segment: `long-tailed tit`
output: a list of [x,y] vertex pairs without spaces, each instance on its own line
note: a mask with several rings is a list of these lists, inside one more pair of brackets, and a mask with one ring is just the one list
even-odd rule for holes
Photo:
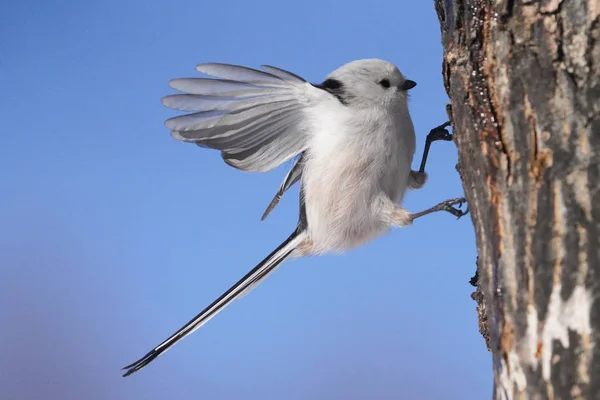
[[401,203],[407,188],[419,189],[426,182],[425,163],[430,143],[435,140],[451,140],[445,124],[433,130],[428,137],[420,171],[411,170],[416,139],[407,104],[408,93],[417,83],[406,78],[393,64],[377,59],[365,59],[351,62],[334,71],[321,84],[313,84],[290,72],[271,66],[262,66],[262,71],[239,66],[215,63],[200,64],[195,68],[200,72],[216,78],[186,78],[170,80],[170,87],[184,93],[167,96],[162,101],[168,108],[192,112],[165,121],[174,138],[220,151],[225,162],[236,169],[251,172],[266,172],[289,160],[296,160],[264,214],[263,220],[290,187],[300,181],[300,212],[298,224],[292,234],[251,271],[178,331],[140,359],[125,368],[127,376],[140,369],[207,322],[229,304],[259,284],[287,258],[346,251],[366,243],[395,227],[407,227],[417,218],[435,211],[447,211],[460,218],[465,212],[452,206],[461,205],[464,199],[452,199],[419,213],[412,213],[402,207]]

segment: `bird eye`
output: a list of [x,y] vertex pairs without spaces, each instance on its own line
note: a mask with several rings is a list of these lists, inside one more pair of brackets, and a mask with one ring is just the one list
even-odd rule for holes
[[387,79],[382,79],[379,83],[382,87],[386,88],[386,89],[390,87],[390,81]]

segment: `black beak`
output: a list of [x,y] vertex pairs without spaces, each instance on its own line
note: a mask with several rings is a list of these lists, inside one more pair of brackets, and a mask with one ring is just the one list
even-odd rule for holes
[[399,87],[399,89],[406,91],[411,89],[413,88],[418,84],[414,81],[406,79]]

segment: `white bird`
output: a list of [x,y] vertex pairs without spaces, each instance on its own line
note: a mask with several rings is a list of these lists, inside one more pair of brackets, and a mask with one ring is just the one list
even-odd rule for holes
[[225,162],[236,169],[251,172],[266,172],[293,158],[297,159],[264,214],[263,220],[290,187],[300,181],[300,213],[298,225],[291,235],[244,277],[178,331],[136,362],[124,368],[125,377],[142,368],[182,339],[203,325],[230,303],[249,291],[276,269],[286,258],[346,251],[366,243],[395,227],[408,227],[418,217],[436,211],[445,210],[458,217],[466,213],[452,206],[461,205],[464,199],[452,199],[419,213],[412,213],[401,206],[407,188],[417,189],[423,186],[427,176],[424,171],[429,145],[433,140],[451,140],[445,124],[433,130],[427,138],[423,160],[419,171],[411,170],[415,147],[415,134],[407,103],[409,90],[416,86],[415,82],[405,78],[396,66],[383,60],[365,59],[348,63],[334,71],[321,84],[312,84],[292,73],[272,66],[262,66],[262,71],[240,66],[216,63],[199,64],[195,69],[214,78],[186,78],[170,80],[170,87],[184,93],[167,96],[162,101],[167,107],[192,113],[168,119],[166,124],[174,138],[208,148],[220,150]]

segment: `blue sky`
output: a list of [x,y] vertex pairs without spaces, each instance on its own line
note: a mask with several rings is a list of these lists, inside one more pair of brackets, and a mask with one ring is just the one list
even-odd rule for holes
[[[491,395],[491,359],[478,332],[475,307],[468,282],[475,270],[476,253],[471,221],[444,214],[430,215],[350,253],[289,261],[251,293],[140,372],[124,380],[119,369],[143,355],[217,297],[289,234],[297,219],[297,190],[291,191],[264,223],[259,219],[286,172],[285,167],[266,174],[245,174],[223,164],[218,153],[173,140],[162,122],[175,113],[161,106],[160,97],[172,93],[166,84],[171,78],[197,76],[193,66],[201,62],[218,61],[257,67],[261,64],[280,66],[317,83],[338,66],[354,59],[376,57],[395,63],[407,77],[418,82],[409,101],[421,152],[427,131],[445,120],[446,96],[442,84],[439,28],[432,1],[332,1],[276,2],[156,0],[84,1],[8,1],[0,3],[0,106],[3,121],[0,138],[0,320],[3,354],[0,358],[0,398],[5,399],[262,399],[481,399]],[[415,212],[463,192],[455,167],[458,154],[452,142],[433,145],[428,165],[429,180],[424,190],[409,192],[404,205]]]

